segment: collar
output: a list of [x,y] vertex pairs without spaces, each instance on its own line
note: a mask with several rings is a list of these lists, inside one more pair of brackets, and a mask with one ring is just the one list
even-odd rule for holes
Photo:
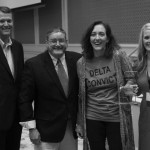
[[[49,53],[50,56],[54,64],[55,67],[57,63],[57,58],[56,58]],[[60,59],[62,64],[65,64],[65,53]]]
[[4,43],[2,39],[0,39],[0,44],[3,49],[9,47],[7,46],[11,46],[12,45],[12,41],[10,37],[8,43]]

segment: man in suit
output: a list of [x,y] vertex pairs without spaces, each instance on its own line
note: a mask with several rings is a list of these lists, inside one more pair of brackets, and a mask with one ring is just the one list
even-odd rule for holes
[[[47,50],[37,56],[30,59],[26,61],[22,81],[20,96],[20,101],[19,108],[20,106],[21,123],[23,126],[29,129],[30,138],[34,145],[35,150],[72,150],[77,150],[77,143],[75,130],[77,113],[78,97],[78,80],[76,68],[76,64],[77,60],[81,57],[81,54],[73,52],[66,51],[68,45],[67,44],[66,33],[63,29],[59,28],[55,28],[47,33]],[[32,103],[34,100],[34,110],[32,107]]]
[[11,34],[13,25],[12,13],[10,9],[7,7],[0,7],[0,150],[19,150],[20,144],[21,134],[22,128],[20,124],[19,123],[19,118],[17,104],[18,97],[20,85],[21,74],[23,69],[24,63],[23,48],[21,44],[17,41],[11,38]]

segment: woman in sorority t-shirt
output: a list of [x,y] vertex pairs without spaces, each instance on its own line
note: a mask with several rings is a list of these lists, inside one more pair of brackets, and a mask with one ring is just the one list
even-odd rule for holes
[[133,130],[131,114],[131,96],[137,92],[137,87],[134,83],[134,79],[128,79],[124,76],[126,71],[132,71],[132,68],[125,53],[121,52],[120,48],[116,42],[109,25],[100,21],[96,21],[88,28],[83,37],[81,42],[83,50],[83,57],[77,61],[77,67],[80,85],[79,88],[79,109],[78,122],[76,130],[79,136],[84,138],[84,149],[99,150],[105,150],[105,144],[107,139],[110,150],[135,150],[134,143]]

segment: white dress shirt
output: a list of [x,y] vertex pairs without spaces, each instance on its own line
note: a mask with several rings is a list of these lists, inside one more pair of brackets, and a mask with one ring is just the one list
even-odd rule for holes
[[[65,71],[67,75],[68,78],[68,71],[66,62],[65,57],[65,55],[63,55],[60,59]],[[56,73],[58,70],[57,61],[58,60],[54,57],[49,53],[55,67]]]
[[14,76],[14,65],[13,56],[11,50],[11,48],[12,42],[10,38],[9,39],[8,43],[4,43],[1,38],[0,40],[0,44],[3,50],[4,54],[6,58],[10,69],[13,76]]

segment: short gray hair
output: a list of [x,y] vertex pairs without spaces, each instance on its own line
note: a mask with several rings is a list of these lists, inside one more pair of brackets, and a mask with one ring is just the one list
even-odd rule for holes
[[65,30],[59,27],[55,27],[57,28],[54,28],[48,31],[46,35],[46,41],[50,40],[49,39],[49,36],[50,34],[60,32],[64,34],[65,35],[65,39],[67,39],[67,36]]
[[12,13],[11,9],[8,7],[4,6],[0,6],[0,11],[4,13]]

